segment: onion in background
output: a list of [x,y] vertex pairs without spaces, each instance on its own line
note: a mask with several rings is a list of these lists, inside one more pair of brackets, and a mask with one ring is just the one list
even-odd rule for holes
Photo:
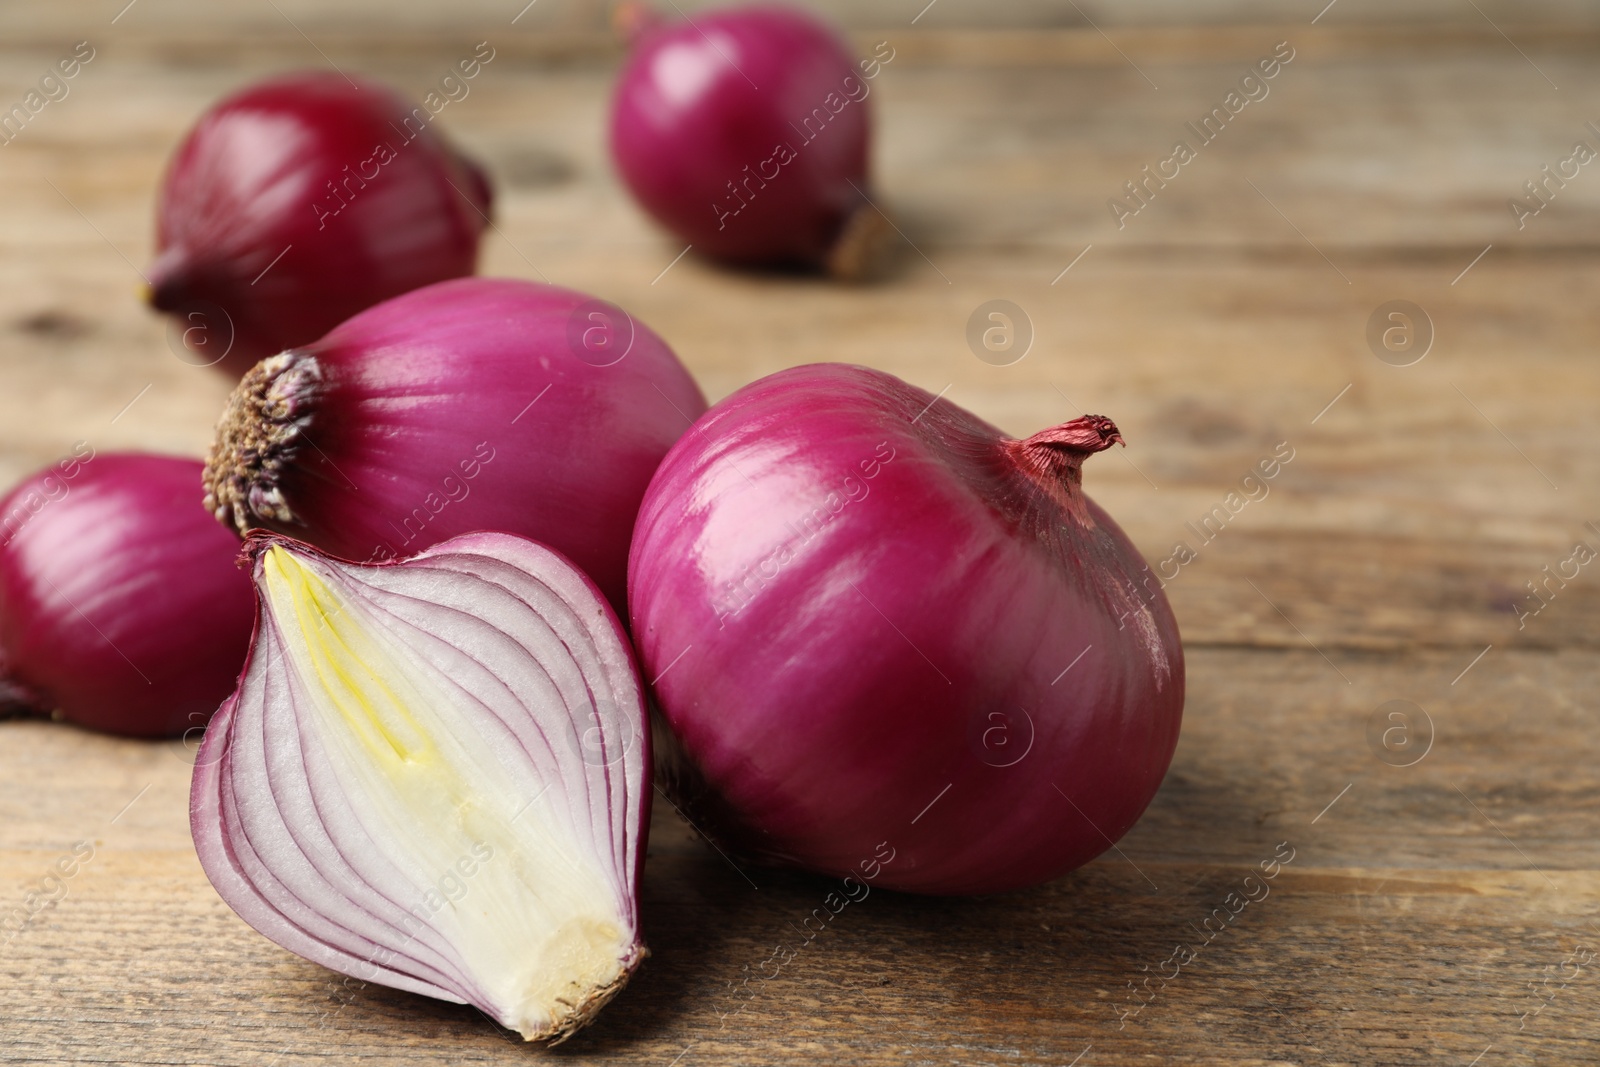
[[636,39],[615,91],[611,121],[611,150],[618,169],[640,204],[662,225],[706,255],[741,265],[824,269],[840,278],[858,278],[875,272],[894,230],[870,202],[870,83],[881,65],[874,59],[857,64],[836,32],[805,11],[773,5],[726,8],[667,25],[636,6],[625,15]]
[[338,73],[312,72],[281,76],[252,86],[212,107],[185,138],[169,165],[158,199],[156,258],[149,270],[148,300],[155,309],[172,314],[197,360],[215,362],[236,375],[267,355],[313,341],[346,318],[382,300],[431,283],[472,273],[493,197],[483,169],[453,149],[431,124],[431,114],[375,82],[352,83]]

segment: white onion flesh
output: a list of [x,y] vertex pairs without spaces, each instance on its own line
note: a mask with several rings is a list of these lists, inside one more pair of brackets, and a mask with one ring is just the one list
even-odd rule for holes
[[638,865],[648,812],[649,756],[642,690],[624,634],[597,589],[559,555],[521,537],[484,533],[457,537],[400,564],[350,565],[280,537],[257,549],[254,570],[260,605],[257,631],[239,688],[213,720],[199,752],[191,800],[191,825],[203,868],[223,899],[250,925],[284,948],[345,975],[473,1006],[530,1040],[561,1041],[583,1025],[621,988],[644,954],[637,922]]

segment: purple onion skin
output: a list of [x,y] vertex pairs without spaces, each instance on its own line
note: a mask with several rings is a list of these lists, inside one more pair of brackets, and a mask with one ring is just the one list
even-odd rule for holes
[[[717,404],[664,460],[641,509],[630,560],[630,609],[635,640],[671,736],[658,751],[658,771],[691,820],[711,837],[758,859],[841,877],[879,866],[875,885],[929,894],[981,894],[1028,887],[1070,871],[1102,852],[1133,825],[1158,789],[1177,742],[1184,695],[1183,658],[1176,621],[1137,550],[1103,510],[1027,456],[1038,441],[1084,420],[1019,443],[958,407],[878,371],[826,363],[788,370],[763,379]],[[1061,462],[1075,479],[1081,454]]]
[[[69,478],[55,467],[26,479],[0,502],[0,688],[40,713],[55,711],[76,724],[129,737],[169,737],[203,725],[233,689],[250,642],[254,616],[250,577],[236,566],[240,542],[216,524],[200,505],[200,462],[188,459],[138,454],[104,454],[83,462]],[[30,512],[32,516],[18,525],[11,516]]]
[[597,583],[620,613],[625,602],[626,564],[633,523],[649,481],[667,451],[707,407],[698,386],[664,341],[635,319],[632,349],[612,366],[596,366],[575,355],[571,340],[575,312],[592,299],[574,291],[517,280],[474,278],[445,282],[403,295],[359,314],[304,350],[314,355],[325,378],[306,432],[308,444],[282,472],[279,486],[297,521],[285,524],[257,516],[255,523],[301,539],[335,556],[359,562],[409,555],[452,536],[480,530],[504,531],[537,540],[564,554]]
[[[224,308],[234,328],[233,346],[219,366],[238,375],[262,357],[314,340],[348,317],[389,297],[438,281],[472,274],[493,194],[484,171],[441,138],[434,123],[416,118],[413,106],[381,84],[361,82],[358,88],[335,72],[289,74],[249,87],[209,110],[180,145],[164,178],[157,206],[157,256],[148,273],[151,306],[180,316],[180,327],[192,326],[183,313],[202,302]],[[226,325],[200,318],[207,344],[223,344]],[[393,157],[380,163],[379,146],[386,146]]]
[[[637,200],[659,223],[706,255],[740,264],[780,267],[823,266],[869,186],[870,95],[853,101],[844,84],[866,86],[844,42],[816,17],[797,9],[767,5],[732,8],[645,30],[631,53],[614,94],[610,142],[615,163]],[[787,163],[769,163],[779,145],[787,145],[795,157]],[[835,114],[825,101],[849,101]],[[827,123],[816,121],[812,109],[822,109]]]

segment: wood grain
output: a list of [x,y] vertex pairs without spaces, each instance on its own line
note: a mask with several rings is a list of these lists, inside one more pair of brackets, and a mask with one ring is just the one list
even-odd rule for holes
[[[545,278],[615,299],[671,341],[714,398],[779,367],[836,358],[891,370],[1019,434],[1088,409],[1116,417],[1132,447],[1092,462],[1086,484],[1156,563],[1280,441],[1296,450],[1266,497],[1242,509],[1168,587],[1189,648],[1190,696],[1182,742],[1162,793],[1117,850],[1052,885],[1007,897],[947,902],[873,893],[766,979],[760,966],[829,888],[820,878],[732,867],[658,804],[645,880],[644,920],[654,955],[600,1023],[553,1056],[579,1063],[728,1064],[1450,1064],[1583,1063],[1600,1059],[1600,971],[1570,962],[1600,948],[1600,744],[1594,728],[1600,576],[1586,569],[1534,616],[1525,586],[1583,541],[1600,548],[1593,277],[1600,262],[1600,175],[1586,170],[1521,231],[1504,203],[1600,119],[1595,27],[1587,9],[1553,4],[1507,26],[1517,45],[1471,18],[1397,29],[1351,0],[1314,27],[1246,3],[1210,7],[1203,32],[1174,27],[1187,11],[1165,3],[1083,8],[1116,29],[1116,44],[1041,4],[969,33],[947,0],[929,31],[856,4],[857,41],[892,40],[897,56],[879,81],[878,192],[909,238],[894,276],[867,289],[725,271],[681,252],[632,207],[604,158],[604,114],[616,55],[587,6],[539,6],[535,31],[493,29],[501,54],[442,124],[493,169],[503,197],[484,272]],[[76,841],[95,847],[61,900],[0,949],[0,1063],[490,1063],[535,1057],[473,1012],[343,980],[275,948],[239,922],[207,886],[187,838],[184,746],[122,743],[57,724],[0,722],[0,906],[15,907]],[[105,12],[95,63],[0,156],[0,483],[89,440],[99,449],[202,450],[227,384],[177,360],[135,294],[150,248],[150,201],[169,147],[216,96],[273,68],[322,62],[300,34],[241,4],[197,20],[158,0],[144,0],[113,28]],[[406,4],[390,24],[355,6],[335,15],[284,5],[335,62],[419,92],[507,12],[471,3],[454,14]],[[1143,210],[1119,230],[1104,203],[1227,92],[1249,63],[1287,38],[1297,58]],[[1285,840],[1295,854],[1280,876],[1137,1013],[1132,993]],[[78,31],[68,14],[0,16],[0,101],[20,92]],[[1364,337],[1372,310],[1393,298],[1420,303],[1437,331],[1428,357],[1408,368],[1379,362]],[[1022,306],[1037,335],[1027,358],[1003,368],[976,359],[964,336],[973,309],[998,297]],[[1411,700],[1431,721],[1432,746],[1415,766],[1387,766],[1368,741],[1369,720],[1389,700]]]

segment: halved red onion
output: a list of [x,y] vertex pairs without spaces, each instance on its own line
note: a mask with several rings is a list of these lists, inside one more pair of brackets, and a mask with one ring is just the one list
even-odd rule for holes
[[1132,826],[1158,789],[1177,742],[1184,696],[1184,663],[1178,628],[1158,582],[1116,522],[1082,492],[1084,459],[1122,440],[1111,419],[1087,415],[1017,441],[951,403],[881,372],[839,363],[787,369],[748,386],[713,407],[664,459],[640,512],[630,562],[631,629],[671,734],[658,772],[698,827],[727,845],[766,860],[838,875],[869,873],[883,887],[927,893],[986,893],[1018,888],[1058,876],[1103,852]]
[[637,884],[649,809],[649,753],[641,686],[621,627],[595,586],[557,553],[528,540],[499,533],[466,534],[400,563],[356,566],[291,540],[257,532],[249,542],[258,597],[257,631],[240,687],[217,714],[200,747],[192,786],[190,823],[201,864],[222,898],[256,930],[292,952],[353,977],[476,1007],[528,1039],[558,1043],[586,1024],[620,990],[646,953],[638,934]]

